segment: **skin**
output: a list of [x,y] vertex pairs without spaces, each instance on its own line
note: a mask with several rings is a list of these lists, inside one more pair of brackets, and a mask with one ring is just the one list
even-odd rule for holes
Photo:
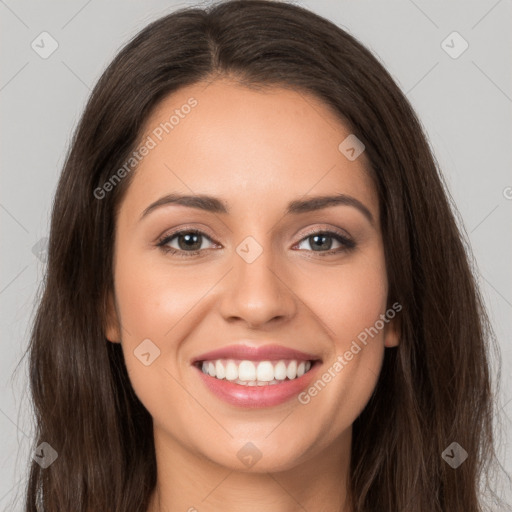
[[[350,348],[352,341],[386,312],[388,289],[377,193],[368,172],[365,152],[352,162],[339,151],[338,146],[350,133],[329,108],[314,96],[278,87],[257,92],[224,78],[183,88],[164,99],[148,119],[143,131],[143,139],[193,96],[199,103],[141,160],[119,211],[115,235],[114,288],[105,335],[112,342],[121,343],[130,379],[136,394],[153,417],[158,479],[148,512],[200,511],[291,512],[301,507],[311,512],[352,511],[345,499],[353,424],[374,391],[386,347],[398,345],[396,316],[306,405],[294,398],[281,405],[259,409],[244,409],[225,403],[207,389],[190,363],[194,356],[246,339],[256,346],[275,343],[318,355],[323,361],[319,376]],[[284,216],[287,203],[298,198],[343,193],[357,198],[373,214],[373,224],[354,206],[339,205],[312,212]],[[227,203],[230,213],[214,213],[174,204],[157,208],[139,221],[142,212],[155,200],[171,192],[214,195]],[[165,253],[155,244],[172,230],[191,227],[204,231],[200,255],[188,256],[177,236],[167,244],[186,253],[184,257]],[[356,248],[323,257],[321,252],[344,247],[332,237],[325,240],[333,246],[314,251],[315,244],[307,230],[340,232],[356,242]],[[147,367],[132,352],[147,337],[160,349],[160,355]],[[263,253],[249,265],[235,250],[250,235],[262,246]],[[236,455],[248,441],[256,445],[262,459],[248,469]]]

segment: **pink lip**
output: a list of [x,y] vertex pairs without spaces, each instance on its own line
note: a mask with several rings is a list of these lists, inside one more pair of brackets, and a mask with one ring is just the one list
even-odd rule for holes
[[281,383],[273,385],[257,386],[247,386],[236,384],[230,381],[217,379],[203,373],[201,369],[196,366],[194,366],[202,380],[211,392],[219,398],[228,403],[239,407],[252,408],[260,408],[274,406],[280,404],[297,396],[298,394],[309,386],[317,374],[321,365],[318,361],[312,365],[310,370],[300,377],[292,380],[286,380]]
[[248,360],[255,361],[262,361],[266,360],[273,361],[283,359],[295,359],[301,361],[314,361],[320,359],[318,356],[282,346],[273,344],[265,345],[257,347],[241,344],[235,344],[202,354],[192,360],[192,364],[202,361],[208,360],[223,359]]

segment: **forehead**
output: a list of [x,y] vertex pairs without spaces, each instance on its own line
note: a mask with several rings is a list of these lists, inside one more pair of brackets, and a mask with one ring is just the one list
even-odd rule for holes
[[167,193],[173,192],[205,194],[221,197],[236,210],[237,206],[260,208],[262,204],[276,208],[302,196],[341,193],[353,195],[366,204],[378,219],[376,192],[368,170],[369,166],[364,152],[352,161],[340,149],[340,145],[352,134],[329,107],[313,95],[300,91],[277,87],[254,90],[226,80],[217,80],[210,83],[198,83],[182,88],[163,99],[145,122],[139,144],[152,148],[140,159],[125,200],[129,209],[141,212],[148,203]]

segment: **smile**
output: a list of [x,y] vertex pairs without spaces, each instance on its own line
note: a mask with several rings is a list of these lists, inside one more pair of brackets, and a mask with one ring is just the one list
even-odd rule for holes
[[260,386],[275,385],[283,382],[287,380],[294,380],[301,377],[310,370],[313,363],[312,361],[289,360],[269,361],[260,361],[223,359],[216,359],[199,363],[203,373],[219,380],[224,380],[232,382],[239,385],[248,386]]
[[[276,406],[297,398],[299,394],[309,387],[314,380],[322,364],[320,360],[309,361],[286,360],[272,361],[226,360],[220,360],[201,361],[192,366],[203,383],[211,394],[227,404],[241,408],[262,408]],[[217,374],[217,368],[221,371]],[[210,370],[215,374],[211,375]]]
[[277,344],[269,344],[254,346],[250,340],[240,340],[240,342],[198,355],[191,360],[192,367],[208,390],[215,396],[224,402],[239,407],[254,408],[271,407],[296,398],[299,393],[309,386],[322,363],[320,356]]

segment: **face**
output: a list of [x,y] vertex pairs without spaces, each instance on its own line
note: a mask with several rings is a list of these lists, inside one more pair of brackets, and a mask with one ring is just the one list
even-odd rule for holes
[[[388,288],[376,190],[368,172],[365,152],[356,157],[342,145],[350,133],[327,106],[314,96],[279,88],[256,91],[225,80],[188,86],[166,98],[147,120],[141,139],[140,161],[118,212],[114,252],[114,291],[106,336],[112,342],[121,342],[129,377],[137,395],[154,419],[154,434],[182,451],[227,467],[257,472],[289,469],[332,448],[351,433],[351,425],[367,403],[376,384],[386,346],[397,345],[395,310],[387,308]],[[170,201],[170,196],[212,196],[211,201]],[[338,196],[339,202],[312,201],[323,196]],[[246,464],[246,455],[262,457],[255,465]]]

